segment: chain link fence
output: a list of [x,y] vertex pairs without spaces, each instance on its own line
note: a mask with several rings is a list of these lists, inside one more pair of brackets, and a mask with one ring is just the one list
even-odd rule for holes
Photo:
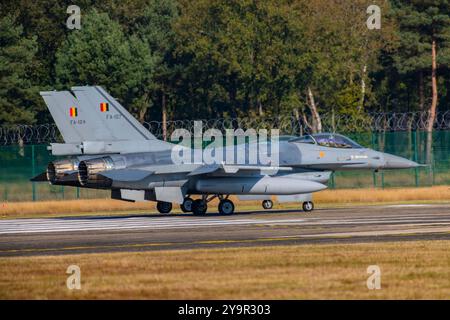
[[[322,132],[339,132],[343,133],[362,132],[376,132],[419,131],[426,130],[428,121],[428,112],[411,112],[407,113],[372,113],[359,118],[328,113],[321,116]],[[202,121],[204,130],[213,128],[221,130],[243,128],[266,129],[279,128],[282,135],[301,135],[312,131],[312,121],[302,117],[288,117],[266,118],[262,117],[256,118],[238,118],[200,119],[194,121]],[[41,144],[55,142],[62,142],[58,129],[55,124],[42,124],[38,125],[22,125],[0,126],[0,145],[29,144]],[[176,129],[186,129],[193,132],[194,120],[177,120],[166,122],[167,137]],[[450,111],[438,112],[434,125],[434,130],[450,130]],[[158,121],[144,122],[144,126],[158,138],[163,138],[163,123]]]
[[[450,112],[443,112],[438,114],[434,127],[431,153],[427,146],[428,137],[425,130],[428,117],[428,113],[393,113],[373,114],[359,121],[351,120],[346,117],[322,116],[323,131],[344,133],[363,146],[397,155],[423,163],[429,162],[429,166],[415,169],[384,172],[358,171],[335,173],[329,183],[329,188],[356,188],[375,187],[379,188],[442,185],[450,185]],[[29,126],[0,127],[0,201],[24,201],[99,198],[109,198],[109,191],[55,186],[44,183],[31,183],[28,179],[46,170],[47,163],[54,159],[47,149],[48,142],[61,142],[58,130],[54,124]],[[221,130],[243,128],[266,129],[279,128],[282,135],[300,135],[312,131],[307,122],[290,117],[272,119],[216,119],[203,121],[203,129],[215,128]],[[167,137],[176,129],[181,128],[193,131],[194,121],[168,121],[167,126]],[[145,124],[153,134],[160,138],[163,134],[163,125],[159,122],[149,122]]]

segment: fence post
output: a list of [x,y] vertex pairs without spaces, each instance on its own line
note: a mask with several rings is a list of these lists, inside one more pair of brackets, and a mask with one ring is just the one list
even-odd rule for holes
[[331,174],[331,189],[335,189],[335,173],[334,170]]
[[[375,189],[377,186],[377,175],[374,169],[373,174],[373,185]],[[376,150],[375,147],[375,136],[372,130],[371,132],[372,148],[372,149]]]
[[[413,161],[417,162],[418,161],[418,157],[417,140],[417,132],[415,129],[413,132],[412,130],[413,138]],[[416,168],[414,169],[415,173],[415,186],[418,187],[419,187],[419,181],[418,168]]]
[[76,199],[79,199],[80,197],[80,188],[78,187],[76,187]]
[[[32,177],[35,177],[36,173],[35,158],[35,144],[31,145],[32,159]],[[32,182],[32,201],[36,201],[36,189],[35,182]]]

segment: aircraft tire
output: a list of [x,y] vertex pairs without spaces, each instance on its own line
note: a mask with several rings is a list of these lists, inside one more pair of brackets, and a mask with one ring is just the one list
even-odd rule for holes
[[206,214],[207,210],[207,203],[204,201],[200,199],[196,199],[198,200],[194,200],[192,204],[192,211],[194,215],[201,216]]
[[220,214],[223,215],[231,215],[234,213],[235,207],[232,201],[231,201],[227,199],[224,199],[219,202],[219,204],[218,209]]
[[264,200],[262,203],[262,207],[266,210],[272,209],[273,207],[273,202],[270,200]]
[[188,197],[186,198],[185,198],[183,202],[180,206],[181,210],[185,213],[192,212],[192,207],[194,200],[192,198]]
[[159,201],[157,203],[157,208],[158,212],[163,213],[161,214],[166,214],[171,212],[172,208],[172,203],[169,202]]
[[314,203],[310,201],[306,201],[308,202],[303,202],[302,207],[305,212],[310,212],[314,210]]

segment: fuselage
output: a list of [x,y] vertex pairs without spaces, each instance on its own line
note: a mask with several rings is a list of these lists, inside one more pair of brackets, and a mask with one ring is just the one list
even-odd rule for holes
[[[53,184],[73,185],[90,188],[141,190],[154,190],[158,188],[183,188],[184,192],[190,194],[263,194],[284,195],[316,192],[325,189],[332,171],[351,170],[369,170],[411,168],[418,166],[415,162],[360,146],[344,136],[333,134],[321,134],[278,141],[277,147],[273,148],[274,142],[250,143],[202,150],[204,158],[195,157],[196,150],[171,144],[157,151],[120,154],[94,155],[75,157],[70,160],[56,161],[49,165],[48,176]],[[266,151],[271,162],[253,154],[262,149]],[[180,162],[174,155],[184,152],[188,161]]]

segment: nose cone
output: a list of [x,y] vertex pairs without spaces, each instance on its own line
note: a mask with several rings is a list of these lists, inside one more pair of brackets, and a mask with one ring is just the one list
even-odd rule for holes
[[384,154],[384,157],[385,163],[383,167],[385,169],[404,169],[415,168],[420,166],[419,164],[413,161],[400,157],[389,154]]

